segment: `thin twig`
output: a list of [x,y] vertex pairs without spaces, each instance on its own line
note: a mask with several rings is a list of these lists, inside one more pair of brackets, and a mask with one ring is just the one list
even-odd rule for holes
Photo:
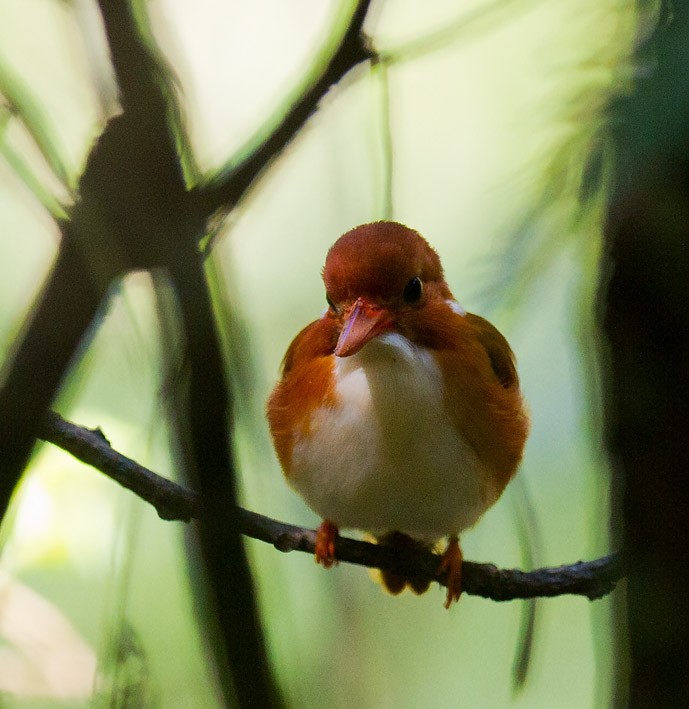
[[[40,431],[41,439],[55,444],[83,462],[96,468],[152,505],[163,519],[187,521],[203,514],[202,500],[198,494],[153,472],[114,450],[99,429],[93,430],[76,425],[51,412],[47,417]],[[498,601],[570,594],[581,595],[593,600],[610,593],[624,574],[620,554],[613,554],[597,560],[526,572],[514,569],[499,569],[493,565],[463,562],[463,590],[467,593]],[[340,537],[336,547],[338,560],[368,567],[390,570],[406,576],[433,579],[444,586],[446,577],[437,575],[439,560],[438,555],[422,552],[401,552],[381,545]],[[241,534],[271,544],[281,552],[298,551],[314,553],[315,531],[285,523],[239,508],[236,513]]]

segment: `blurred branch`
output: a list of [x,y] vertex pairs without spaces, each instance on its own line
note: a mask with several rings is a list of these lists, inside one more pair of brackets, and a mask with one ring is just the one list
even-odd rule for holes
[[12,148],[10,142],[7,138],[8,129],[15,114],[11,108],[0,103],[0,154],[19,179],[47,211],[56,219],[64,219],[68,216],[65,207],[52,193],[50,189],[46,187],[43,181],[37,178],[32,169],[30,169],[20,152]]
[[54,136],[51,131],[49,118],[40,103],[33,94],[29,85],[12,71],[9,64],[5,58],[0,56],[0,103],[5,102],[11,113],[19,119],[26,129],[54,175],[67,187],[71,190],[75,186],[70,182],[69,171],[63,161]]
[[348,26],[337,48],[315,82],[290,109],[279,124],[260,146],[235,167],[229,169],[209,184],[191,191],[190,197],[196,212],[207,217],[222,207],[228,211],[238,204],[250,187],[272,161],[277,158],[302,128],[317,108],[319,103],[333,85],[339,82],[352,68],[374,56],[361,31],[372,0],[359,0]]
[[397,47],[380,53],[381,60],[388,65],[404,61],[410,61],[442,49],[448,45],[454,43],[464,34],[469,40],[477,37],[481,29],[495,29],[498,19],[508,19],[507,14],[526,11],[533,4],[533,0],[494,0],[482,6],[477,7],[462,15],[457,19],[446,24],[436,31],[417,39],[412,40]]
[[188,377],[177,398],[171,420],[183,472],[205,496],[204,516],[196,528],[205,574],[192,573],[199,612],[205,618],[204,633],[215,656],[216,668],[226,705],[273,707],[282,705],[267,657],[246,554],[232,511],[236,508],[231,449],[231,409],[214,313],[198,244],[206,230],[206,215],[190,214],[186,185],[178,154],[178,144],[185,139],[174,92],[174,80],[152,38],[143,0],[98,1],[124,112],[109,121],[91,153],[79,182],[78,199],[61,226],[62,236],[56,263],[26,326],[1,374],[0,396],[0,519],[4,513],[29,457],[39,427],[70,366],[88,344],[116,280],[133,270],[143,269],[168,276],[175,296],[166,314],[184,339]]
[[[40,432],[40,438],[58,446],[83,462],[96,468],[152,505],[162,519],[187,521],[203,516],[203,503],[200,495],[153,472],[114,450],[99,429],[93,430],[76,425],[51,412],[46,418]],[[552,568],[544,568],[529,572],[499,569],[493,565],[463,562],[463,588],[466,593],[498,601],[539,597],[549,597],[567,594],[581,595],[593,600],[610,593],[624,574],[620,555],[614,554],[596,560]],[[387,547],[341,537],[337,543],[338,560],[359,565],[390,570],[403,575],[431,578],[444,586],[445,578],[437,576],[438,556],[430,553],[402,553]],[[236,514],[238,527],[242,534],[271,544],[282,552],[299,551],[314,553],[315,531],[288,524],[237,507]]]
[[387,62],[375,57],[372,61],[372,66],[379,79],[380,85],[380,93],[381,129],[380,133],[382,153],[382,188],[383,196],[380,219],[393,220],[394,210],[394,205],[393,201],[394,191],[393,177],[394,173],[394,151],[392,131],[392,122],[390,88]]

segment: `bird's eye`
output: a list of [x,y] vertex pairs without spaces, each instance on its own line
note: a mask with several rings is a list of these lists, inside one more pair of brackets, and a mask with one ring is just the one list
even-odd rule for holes
[[414,277],[408,282],[403,291],[403,299],[409,303],[417,302],[421,297],[423,290],[423,285],[421,279],[418,277]]
[[331,310],[336,311],[336,308],[330,296],[326,293],[326,301],[328,305]]

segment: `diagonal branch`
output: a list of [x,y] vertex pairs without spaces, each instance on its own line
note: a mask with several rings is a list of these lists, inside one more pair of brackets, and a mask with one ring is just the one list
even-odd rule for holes
[[513,17],[519,12],[523,13],[531,9],[532,0],[493,0],[474,8],[462,14],[455,20],[451,20],[438,29],[424,36],[411,40],[391,49],[380,52],[380,60],[389,66],[396,63],[410,61],[445,48],[448,44],[457,43],[462,36],[468,39],[476,39],[482,29],[496,29],[498,21]]
[[209,184],[191,191],[190,198],[196,213],[207,217],[221,208],[230,210],[238,204],[253,183],[273,160],[277,158],[315,112],[319,103],[333,85],[339,82],[353,67],[375,56],[366,43],[362,29],[372,0],[359,0],[346,30],[338,46],[316,81],[295,103],[268,137],[250,154],[236,166],[227,170]]
[[[114,450],[101,431],[78,426],[51,412],[46,418],[40,432],[40,438],[58,446],[83,462],[96,468],[155,507],[161,519],[186,521],[203,515],[203,503],[198,494],[153,472]],[[467,593],[498,601],[570,594],[581,595],[593,600],[610,593],[624,574],[620,555],[614,554],[596,560],[527,572],[497,568],[493,565],[463,562],[463,590]],[[430,578],[445,586],[445,576],[436,576],[439,560],[435,554],[421,552],[403,553],[383,546],[341,537],[337,544],[337,556],[340,561],[392,571],[403,575]],[[238,529],[245,535],[271,544],[282,552],[299,551],[314,553],[315,531],[277,521],[251,511],[237,508]]]

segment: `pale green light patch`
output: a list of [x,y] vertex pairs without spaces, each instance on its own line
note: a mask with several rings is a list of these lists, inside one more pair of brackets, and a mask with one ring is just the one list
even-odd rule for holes
[[[67,564],[87,570],[96,568],[102,571],[112,567],[112,549],[120,532],[117,521],[122,519],[117,507],[128,493],[100,473],[76,460],[63,451],[49,444],[42,445],[13,502],[14,512],[12,530],[4,549],[4,564],[15,573],[30,571],[34,566]],[[85,415],[86,419],[98,419],[106,430],[119,441],[133,440],[137,434],[125,424],[100,413]]]

